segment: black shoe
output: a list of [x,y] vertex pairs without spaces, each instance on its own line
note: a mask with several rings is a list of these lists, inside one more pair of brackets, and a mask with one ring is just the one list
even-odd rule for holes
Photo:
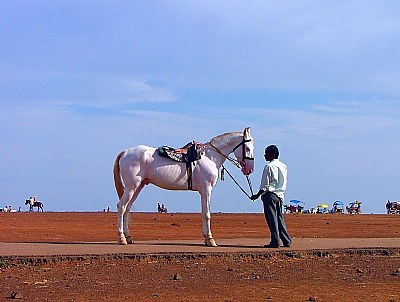
[[284,244],[283,247],[290,248],[291,246],[291,244]]
[[269,244],[264,245],[264,248],[279,248],[279,245],[269,243]]

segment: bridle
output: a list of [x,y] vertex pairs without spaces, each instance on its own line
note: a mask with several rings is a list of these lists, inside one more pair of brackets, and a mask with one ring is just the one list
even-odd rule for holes
[[253,140],[249,139],[244,139],[244,136],[242,141],[243,142],[241,142],[236,146],[234,148],[232,152],[233,152],[238,148],[241,146],[242,146],[242,160],[244,161],[246,159],[255,161],[254,160],[254,158],[250,157],[247,156],[245,150],[245,145],[247,142],[251,142]]
[[[245,159],[252,160],[254,161],[254,158],[246,155],[245,146],[246,143],[252,141],[251,139],[246,139],[243,137],[242,141],[234,147],[232,152],[233,152],[242,145],[242,161],[244,162]],[[241,163],[237,160],[233,158],[228,155],[223,154],[221,151],[210,142],[209,141],[209,145],[218,153],[224,157],[232,163],[239,169],[243,167]],[[225,167],[222,163],[221,178],[221,180],[224,180],[224,171],[226,171],[230,177],[246,196],[250,199],[251,199],[251,197],[240,185],[234,178],[231,174]],[[248,175],[246,175],[246,179],[250,189],[251,194],[254,195],[253,193],[251,181]]]
[[[245,143],[253,141],[250,139],[244,139],[244,136],[242,140],[242,141],[233,148],[232,152],[233,152],[238,148],[241,146],[242,146],[242,161],[244,162],[245,159],[252,160],[254,161],[254,158],[246,155],[245,147]],[[210,142],[209,141],[209,145],[218,153],[224,157],[236,166],[236,167],[241,168],[242,168],[242,164],[236,159],[224,154],[215,146]]]

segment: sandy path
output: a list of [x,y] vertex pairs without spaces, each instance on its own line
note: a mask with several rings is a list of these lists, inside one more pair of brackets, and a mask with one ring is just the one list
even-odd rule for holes
[[[218,247],[214,248],[206,247],[201,241],[191,240],[175,240],[139,241],[132,245],[120,246],[113,242],[107,242],[89,243],[85,242],[33,243],[0,243],[0,256],[39,256],[72,255],[134,254],[137,253],[201,253],[256,252],[262,252],[267,250],[262,247],[266,243],[264,238],[252,238],[248,239],[222,239],[218,240]],[[278,250],[296,251],[334,249],[375,248],[400,248],[400,238],[295,238],[291,248],[281,248]]]

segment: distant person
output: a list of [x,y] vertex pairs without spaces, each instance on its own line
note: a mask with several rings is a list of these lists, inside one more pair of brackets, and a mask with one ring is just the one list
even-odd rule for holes
[[388,214],[390,214],[391,206],[391,202],[388,200],[386,204],[387,215]]
[[292,241],[287,231],[283,216],[282,209],[284,198],[284,194],[287,187],[287,166],[278,159],[279,155],[279,149],[274,145],[270,145],[265,150],[264,158],[267,162],[264,168],[261,180],[260,188],[257,194],[251,196],[251,200],[257,200],[261,195],[261,200],[263,201],[263,205],[265,218],[271,233],[271,242],[263,247],[267,248],[278,248],[280,245],[280,241],[282,241],[284,247],[290,247]]

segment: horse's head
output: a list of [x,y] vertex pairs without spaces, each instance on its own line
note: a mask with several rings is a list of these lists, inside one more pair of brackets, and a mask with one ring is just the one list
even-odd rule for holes
[[233,151],[237,160],[241,166],[241,170],[244,175],[248,175],[252,173],[254,169],[254,141],[250,133],[250,128],[248,127],[244,129],[242,141],[233,149]]

